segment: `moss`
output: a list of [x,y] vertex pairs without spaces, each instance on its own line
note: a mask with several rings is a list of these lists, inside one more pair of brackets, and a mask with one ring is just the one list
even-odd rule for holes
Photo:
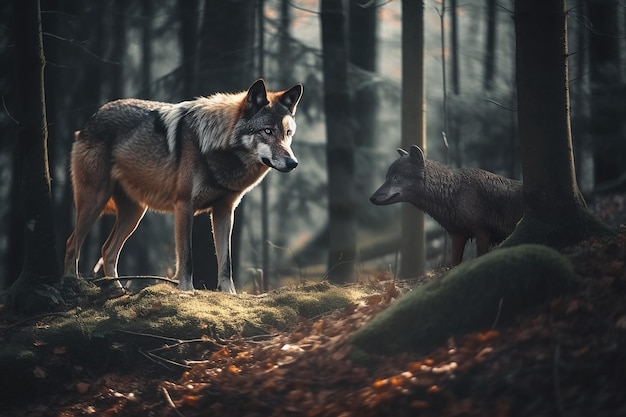
[[352,340],[353,348],[352,359],[363,361],[370,354],[393,354],[410,351],[422,351],[444,342],[451,336],[492,327],[497,320],[501,324],[528,306],[536,304],[562,293],[571,285],[574,272],[569,260],[553,249],[538,245],[523,245],[512,248],[498,249],[472,261],[462,264],[440,279],[429,283],[405,295],[356,333]]
[[[226,338],[236,334],[244,337],[286,330],[297,324],[301,316],[309,318],[344,307],[369,295],[369,291],[358,287],[344,288],[325,285],[305,290],[297,289],[281,290],[258,296],[243,294],[235,296],[219,292],[198,290],[192,295],[180,292],[165,283],[143,289],[139,293],[108,300],[99,306],[75,308],[61,315],[50,316],[45,326],[35,326],[18,329],[12,332],[10,342],[18,346],[31,347],[35,340],[43,352],[59,346],[65,347],[73,359],[84,365],[96,368],[138,359],[138,345],[163,344],[162,339],[141,336],[134,333],[180,339],[195,339],[204,336]],[[68,282],[66,284],[82,297],[94,288],[81,289],[82,282]],[[5,354],[9,361],[18,355],[18,349]],[[94,295],[100,295],[96,288]]]

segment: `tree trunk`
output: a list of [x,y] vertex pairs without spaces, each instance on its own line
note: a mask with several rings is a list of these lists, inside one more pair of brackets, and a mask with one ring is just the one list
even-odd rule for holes
[[378,104],[376,86],[364,72],[374,73],[376,69],[377,47],[376,31],[377,25],[377,9],[374,5],[363,8],[358,1],[349,1],[349,30],[348,34],[349,46],[349,60],[359,74],[354,77],[352,82],[353,94],[351,103],[354,120],[354,135],[356,147],[373,147],[376,141],[376,119]]
[[[233,92],[245,90],[254,80],[254,36],[256,3],[248,0],[233,0],[226,2],[219,0],[205,0],[203,19],[198,45],[196,85],[197,91],[192,92],[195,96],[211,94],[217,92]],[[214,243],[210,230],[211,226],[208,216],[202,215],[194,218],[193,233],[193,244],[194,280],[198,282],[203,281],[205,286],[212,289],[217,287],[217,264],[214,256],[207,256],[207,251],[215,254]],[[238,270],[241,235],[245,210],[245,198],[235,212],[235,219],[232,237],[232,252],[233,274],[236,278],[239,274]]]
[[516,53],[519,131],[521,138],[525,209],[524,217],[511,237],[506,241],[506,245],[525,243],[541,243],[557,247],[573,244],[594,234],[607,231],[602,224],[587,210],[585,202],[577,186],[573,157],[570,123],[567,35],[565,0],[517,0],[515,7]]
[[624,115],[624,89],[620,90],[621,83],[620,64],[620,40],[618,2],[611,0],[588,0],[587,10],[588,24],[591,28],[589,32],[589,75],[591,86],[591,117],[590,121],[591,135],[595,144],[594,156],[595,178],[596,184],[602,184],[618,178],[625,173],[624,162],[626,158],[626,143],[621,132]]
[[[373,75],[376,71],[377,55],[377,8],[374,3],[363,7],[359,1],[350,1],[348,11],[349,15],[348,22],[349,61],[351,66],[349,73],[349,81],[352,94],[351,101],[355,144],[359,157],[356,164],[355,191],[357,195],[368,195],[376,188],[375,179],[370,173],[372,164],[370,159],[377,157],[370,151],[375,148],[378,136],[377,132],[378,100],[377,84]],[[375,213],[374,208],[367,199],[358,199],[357,216],[359,224],[365,226],[380,224]]]
[[[407,151],[412,144],[416,144],[426,153],[425,131],[426,127],[425,111],[424,70],[424,1],[402,0],[402,141],[402,145]],[[410,204],[402,204],[402,215],[401,262],[399,275],[405,278],[420,276],[425,268],[425,250],[424,213]]]
[[196,56],[197,52],[198,28],[198,12],[199,4],[197,0],[178,0],[178,9],[180,25],[180,32],[179,32],[182,54],[182,66],[183,88],[181,100],[188,100],[199,94],[196,92],[197,64]]
[[151,89],[152,75],[152,64],[153,50],[152,46],[153,34],[152,26],[153,12],[153,0],[142,0],[141,4],[142,14],[142,19],[141,23],[142,29],[142,54],[141,73],[142,97],[146,99],[150,99],[152,95]]
[[488,91],[492,91],[495,73],[496,33],[496,6],[497,8],[496,0],[487,0],[487,29],[486,38],[485,61],[484,85],[484,89]]
[[457,0],[450,0],[451,28],[451,43],[450,47],[452,60],[451,59],[452,71],[451,81],[453,93],[456,95],[460,95],[460,65],[459,58],[458,35],[458,19]]
[[345,15],[341,1],[331,0],[321,0],[321,30],[323,54],[324,94],[324,101],[326,120],[328,180],[329,240],[328,267],[328,277],[331,282],[340,283],[352,281],[354,273],[354,264],[356,257],[356,208],[354,186],[354,134],[353,134],[347,72],[347,47],[345,27]]
[[36,291],[42,284],[51,285],[57,282],[60,276],[60,267],[57,256],[51,197],[50,176],[47,155],[47,127],[45,107],[43,70],[45,63],[41,34],[41,26],[39,1],[14,0],[15,23],[17,118],[19,122],[18,135],[18,157],[16,174],[20,176],[20,199],[22,207],[22,222],[25,233],[25,253],[23,267],[18,279],[11,287],[6,304],[12,309],[25,313],[51,309],[58,300],[55,296],[46,295],[41,291]]

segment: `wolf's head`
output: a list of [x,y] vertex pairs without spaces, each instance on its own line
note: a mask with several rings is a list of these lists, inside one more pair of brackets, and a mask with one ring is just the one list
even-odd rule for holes
[[397,150],[400,156],[398,159],[391,164],[388,170],[384,184],[370,197],[370,201],[374,204],[379,205],[386,205],[401,202],[412,202],[423,188],[425,160],[423,153],[419,147],[412,145],[409,153],[402,149]]
[[248,89],[244,103],[241,123],[242,127],[241,143],[261,163],[282,172],[288,172],[294,169],[298,164],[297,160],[291,149],[292,138],[296,131],[295,114],[297,106],[302,95],[303,86],[298,84],[287,90],[276,92],[268,92],[263,80],[259,79]]

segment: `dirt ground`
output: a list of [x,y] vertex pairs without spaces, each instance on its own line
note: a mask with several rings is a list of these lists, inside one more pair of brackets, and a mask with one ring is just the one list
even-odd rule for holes
[[579,284],[575,291],[528,311],[506,327],[499,326],[453,339],[428,354],[410,354],[376,358],[366,367],[355,365],[350,359],[350,338],[353,332],[399,297],[398,287],[390,283],[381,286],[382,291],[361,302],[314,320],[303,320],[292,330],[247,338],[179,340],[155,340],[161,347],[148,352],[130,367],[101,366],[99,371],[82,365],[60,346],[32,371],[35,382],[29,392],[20,392],[12,405],[0,406],[0,416],[179,416],[360,416],[437,416],[450,417],[473,416],[626,416],[626,256],[626,227],[622,226],[615,237],[590,240],[562,251],[572,260]]

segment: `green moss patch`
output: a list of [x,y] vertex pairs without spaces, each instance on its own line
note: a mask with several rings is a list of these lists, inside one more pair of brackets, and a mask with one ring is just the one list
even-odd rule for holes
[[[259,296],[245,294],[233,295],[217,292],[199,290],[192,294],[182,293],[166,283],[146,288],[135,294],[109,300],[98,306],[76,308],[59,315],[49,317],[44,325],[30,326],[11,333],[6,349],[0,350],[0,357],[10,361],[18,352],[27,352],[29,358],[44,354],[59,346],[71,353],[72,357],[88,365],[110,360],[117,362],[136,358],[137,344],[162,344],[164,340],[190,340],[204,337],[223,339],[236,335],[246,337],[286,330],[297,324],[301,317],[312,318],[347,306],[370,295],[365,288],[353,287],[340,288],[325,283],[304,289],[295,288],[276,291]],[[94,294],[83,292],[90,300]]]
[[472,331],[491,328],[495,323],[501,324],[528,306],[536,305],[565,291],[572,285],[573,269],[569,260],[555,250],[539,245],[521,245],[516,247],[495,250],[481,257],[456,267],[443,277],[418,288],[402,297],[389,308],[380,314],[356,333],[353,338],[353,357],[357,360],[364,360],[371,354],[395,354],[400,352],[423,351],[447,340],[450,336],[459,335]]

